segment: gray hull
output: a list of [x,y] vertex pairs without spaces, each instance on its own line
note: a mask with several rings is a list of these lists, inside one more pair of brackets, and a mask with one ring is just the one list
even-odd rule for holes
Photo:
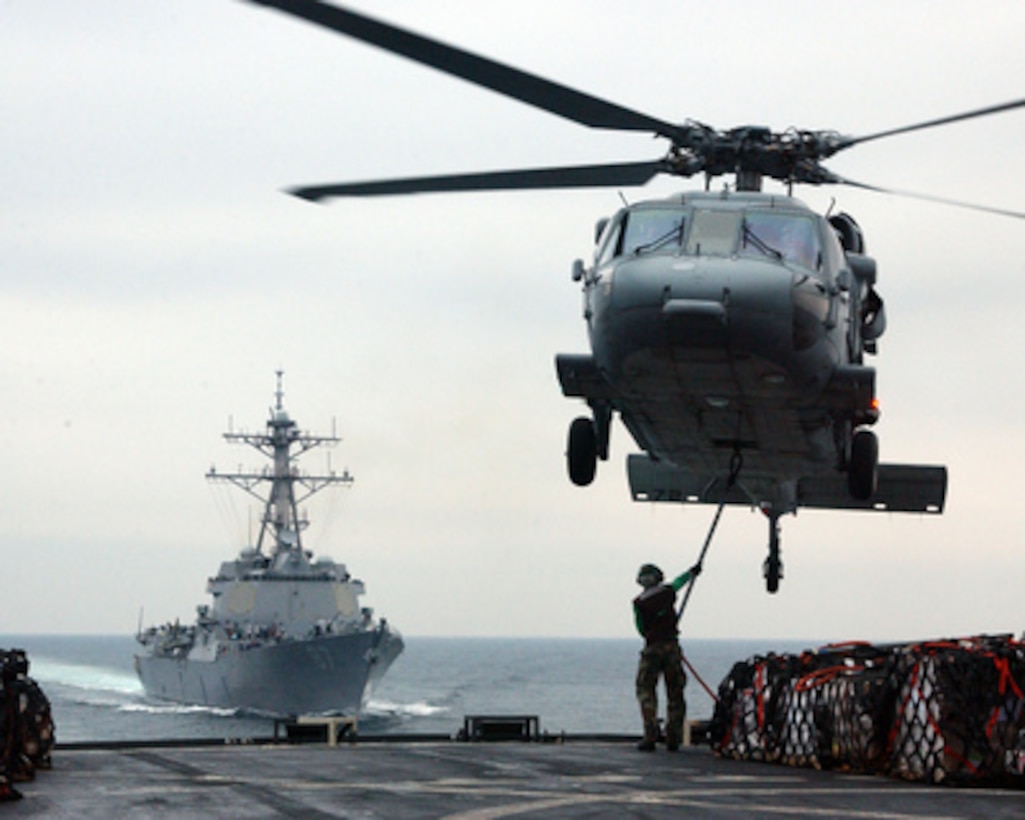
[[266,644],[243,648],[240,643],[210,659],[146,655],[136,655],[136,670],[148,696],[180,703],[254,711],[281,716],[324,713],[358,714],[374,687],[403,648],[402,640],[397,634],[385,629]]

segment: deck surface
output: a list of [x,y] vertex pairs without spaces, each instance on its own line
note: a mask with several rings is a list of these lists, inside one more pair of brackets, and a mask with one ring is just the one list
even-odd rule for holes
[[266,744],[105,749],[55,749],[52,769],[18,786],[25,798],[0,808],[5,817],[136,817],[456,818],[466,820],[513,817],[551,818],[696,817],[950,818],[981,817],[991,820],[1025,816],[1025,791],[927,786],[880,777],[850,775],[717,759],[705,747],[689,747],[675,753],[641,753],[629,741],[568,740],[564,743],[364,742],[335,746]]

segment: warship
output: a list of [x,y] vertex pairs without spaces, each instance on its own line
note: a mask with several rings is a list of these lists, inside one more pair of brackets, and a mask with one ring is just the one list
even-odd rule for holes
[[228,442],[250,445],[272,461],[273,466],[258,472],[218,472],[213,466],[207,474],[210,481],[230,483],[262,502],[264,511],[256,545],[244,548],[235,560],[224,562],[207,584],[212,603],[198,606],[196,624],[171,623],[138,630],[137,639],[144,650],[135,655],[135,668],[148,697],[181,703],[254,712],[279,717],[320,714],[356,716],[403,647],[401,635],[382,618],[376,620],[372,610],[358,605],[365,586],[341,564],[303,548],[302,534],[309,523],[297,505],[326,487],[352,484],[353,478],[346,469],[340,476],[330,469],[318,476],[299,471],[296,460],[314,447],[338,444],[340,438],[302,433],[283,407],[282,372],[277,372],[276,404],[271,410],[265,433],[225,432]]

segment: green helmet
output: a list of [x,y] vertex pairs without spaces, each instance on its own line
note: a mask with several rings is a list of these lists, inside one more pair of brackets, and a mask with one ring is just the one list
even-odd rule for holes
[[639,570],[637,576],[637,583],[646,588],[652,587],[662,582],[665,577],[659,567],[653,564],[648,563],[642,565]]

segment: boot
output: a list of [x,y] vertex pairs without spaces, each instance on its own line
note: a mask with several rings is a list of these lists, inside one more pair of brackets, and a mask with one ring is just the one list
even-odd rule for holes
[[653,720],[649,719],[648,715],[645,715],[644,726],[644,737],[637,745],[637,750],[650,752],[655,750],[656,744],[661,738],[661,731],[657,719]]

